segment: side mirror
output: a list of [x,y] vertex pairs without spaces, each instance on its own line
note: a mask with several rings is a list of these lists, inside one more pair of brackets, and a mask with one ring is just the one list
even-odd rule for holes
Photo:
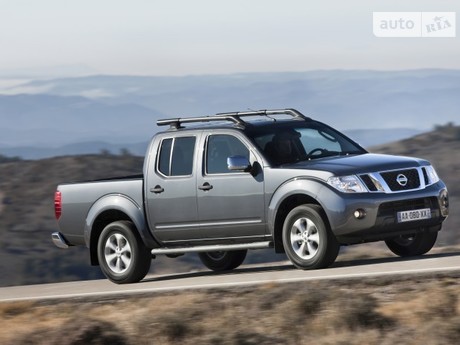
[[227,158],[227,165],[229,170],[232,171],[239,171],[246,172],[250,170],[251,169],[251,165],[248,159],[244,156],[232,156]]

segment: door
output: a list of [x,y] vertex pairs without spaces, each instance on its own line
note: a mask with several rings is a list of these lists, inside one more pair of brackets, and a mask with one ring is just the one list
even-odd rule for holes
[[171,137],[165,136],[159,139],[158,150],[155,157],[149,158],[149,163],[154,165],[148,167],[147,171],[145,192],[147,201],[147,213],[150,227],[156,239],[163,242],[171,242],[195,238],[199,229],[196,196],[197,189],[196,185],[195,160],[195,149],[197,140],[196,136],[179,136]]
[[[263,172],[255,156],[249,149],[243,138],[232,134],[211,134],[206,137],[204,145],[204,153],[202,157],[202,173],[197,176],[197,188],[198,214],[203,238],[211,239],[222,238],[231,239],[245,237],[249,240],[265,236],[265,220]],[[231,156],[245,156],[254,165],[259,167],[257,174],[239,171],[229,171],[226,159]]]

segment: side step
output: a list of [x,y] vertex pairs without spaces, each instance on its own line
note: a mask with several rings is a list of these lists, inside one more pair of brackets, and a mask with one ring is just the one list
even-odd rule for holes
[[240,244],[222,245],[215,245],[195,246],[175,248],[158,248],[151,251],[152,255],[171,255],[188,253],[197,252],[206,252],[225,251],[229,251],[249,249],[262,249],[272,247],[272,242],[268,241],[264,242],[257,242]]

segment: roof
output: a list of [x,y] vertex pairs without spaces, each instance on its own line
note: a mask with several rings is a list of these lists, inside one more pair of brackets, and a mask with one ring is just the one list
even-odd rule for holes
[[199,123],[206,123],[215,122],[220,123],[220,127],[224,123],[231,124],[236,127],[243,128],[254,125],[258,123],[276,122],[280,120],[279,117],[289,117],[289,120],[304,121],[312,120],[295,109],[288,108],[286,109],[272,109],[253,111],[219,113],[211,116],[193,117],[162,119],[157,121],[157,126],[162,126],[169,125],[171,130],[176,130],[184,128],[182,124]]

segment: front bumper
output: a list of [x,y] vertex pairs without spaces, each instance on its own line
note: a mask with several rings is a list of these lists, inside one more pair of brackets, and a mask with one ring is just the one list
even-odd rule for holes
[[[402,235],[408,235],[424,231],[440,231],[442,222],[448,217],[449,203],[447,190],[444,182],[440,181],[422,190],[400,193],[389,194],[381,193],[372,193],[350,194],[340,193],[328,188],[321,191],[323,197],[321,201],[329,220],[333,232],[341,244],[350,244],[382,240]],[[397,212],[423,209],[431,209],[431,218],[400,223],[397,218]]]

